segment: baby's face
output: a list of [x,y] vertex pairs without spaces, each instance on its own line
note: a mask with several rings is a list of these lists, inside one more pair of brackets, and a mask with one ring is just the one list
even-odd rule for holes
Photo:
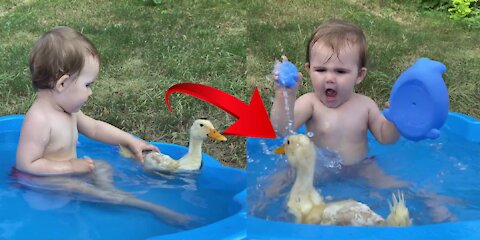
[[347,46],[339,51],[338,55],[329,47],[320,42],[314,44],[310,50],[310,64],[306,66],[306,69],[310,75],[314,92],[323,104],[330,108],[337,108],[349,100],[352,95],[354,90],[354,86],[362,81],[366,73],[366,68],[359,68],[359,58],[357,49],[353,46]]
[[83,68],[77,76],[72,76],[65,81],[65,89],[62,93],[63,96],[60,104],[64,110],[70,113],[78,112],[83,105],[85,104],[89,97],[92,93],[91,87],[96,79],[99,72],[99,63],[98,59],[91,56],[85,58],[85,63]]

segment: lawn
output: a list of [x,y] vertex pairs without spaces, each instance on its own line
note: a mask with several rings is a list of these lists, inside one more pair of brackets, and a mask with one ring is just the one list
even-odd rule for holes
[[[101,71],[93,90],[94,94],[82,110],[88,115],[107,122],[150,141],[169,142],[184,145],[188,142],[187,129],[194,119],[207,116],[221,132],[237,120],[225,112],[202,101],[184,94],[173,94],[170,98],[174,112],[169,112],[164,101],[165,91],[175,83],[192,82],[209,85],[232,94],[243,101],[248,103],[254,87],[258,86],[267,108],[270,109],[274,86],[265,78],[271,70],[274,60],[284,54],[301,69],[305,62],[305,45],[312,31],[321,23],[331,18],[339,18],[354,22],[364,29],[369,46],[369,71],[366,79],[356,88],[357,92],[370,96],[381,106],[388,98],[393,83],[398,75],[422,56],[446,63],[447,71],[444,76],[450,95],[450,110],[465,113],[480,119],[480,86],[477,82],[480,78],[480,31],[449,19],[448,15],[440,12],[422,11],[414,1],[372,0],[291,1],[255,0],[242,1],[212,0],[195,1],[165,0],[158,5],[142,0],[109,1],[105,0],[69,1],[65,0],[0,0],[0,115],[25,113],[35,96],[29,80],[28,57],[31,46],[42,33],[56,26],[66,25],[77,29],[93,41],[101,54]],[[226,143],[207,142],[204,151],[227,165],[244,168],[246,164],[244,137],[230,137]],[[306,72],[302,93],[312,90]]]
[[[35,96],[29,81],[28,60],[29,52],[34,41],[44,32],[56,26],[69,26],[76,29],[92,40],[99,50],[101,61],[101,70],[97,81],[93,89],[94,94],[82,109],[87,115],[107,122],[150,141],[170,142],[184,145],[188,144],[188,129],[195,118],[208,117],[221,132],[236,120],[223,111],[195,98],[181,94],[174,94],[169,98],[175,112],[169,113],[164,99],[166,90],[175,83],[190,82],[206,84],[230,93],[244,101],[249,100],[254,87],[245,85],[246,73],[246,21],[244,8],[240,2],[218,1],[168,1],[156,6],[141,0],[118,1],[102,0],[75,1],[59,0],[13,0],[9,1],[1,0],[0,11],[0,93],[2,97],[0,104],[0,115],[25,113]],[[207,142],[204,151],[228,165],[245,168],[245,139],[240,137],[230,137],[226,143]]]

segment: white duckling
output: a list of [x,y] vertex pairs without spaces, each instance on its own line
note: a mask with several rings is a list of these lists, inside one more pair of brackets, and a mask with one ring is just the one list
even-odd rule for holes
[[280,154],[285,153],[289,163],[296,171],[296,178],[289,195],[287,204],[289,212],[295,216],[296,222],[300,223],[334,225],[375,226],[383,225],[390,226],[406,226],[411,225],[411,221],[409,217],[409,212],[405,205],[404,195],[398,192],[398,198],[393,194],[393,204],[389,203],[390,209],[390,213],[386,220],[369,208],[366,204],[353,200],[347,200],[325,203],[319,192],[314,188],[313,183],[316,155],[315,145],[306,135],[290,135],[284,145],[275,150],[275,153]]
[[[202,162],[202,142],[207,139],[207,137],[220,141],[226,141],[226,137],[220,134],[209,120],[203,119],[196,119],[190,128],[190,136],[188,153],[178,160],[174,159],[168,155],[156,152],[149,152],[144,155],[144,169],[150,171],[156,171],[169,172],[181,170],[186,171],[191,171],[200,169]],[[120,154],[125,157],[129,158],[133,158],[133,154],[126,148],[120,146]]]

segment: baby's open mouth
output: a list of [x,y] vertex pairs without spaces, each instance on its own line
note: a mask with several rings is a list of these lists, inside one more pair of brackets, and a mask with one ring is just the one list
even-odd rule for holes
[[335,90],[331,89],[326,89],[325,92],[325,94],[327,98],[335,98],[337,93]]

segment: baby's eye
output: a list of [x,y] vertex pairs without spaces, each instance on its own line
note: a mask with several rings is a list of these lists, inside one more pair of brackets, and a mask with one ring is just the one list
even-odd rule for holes
[[94,78],[93,80],[86,83],[86,87],[89,88],[93,86],[95,82]]
[[347,70],[341,69],[337,69],[336,72],[340,74],[343,74],[347,73]]
[[319,69],[315,69],[316,72],[325,72],[326,70],[327,69],[320,68]]

